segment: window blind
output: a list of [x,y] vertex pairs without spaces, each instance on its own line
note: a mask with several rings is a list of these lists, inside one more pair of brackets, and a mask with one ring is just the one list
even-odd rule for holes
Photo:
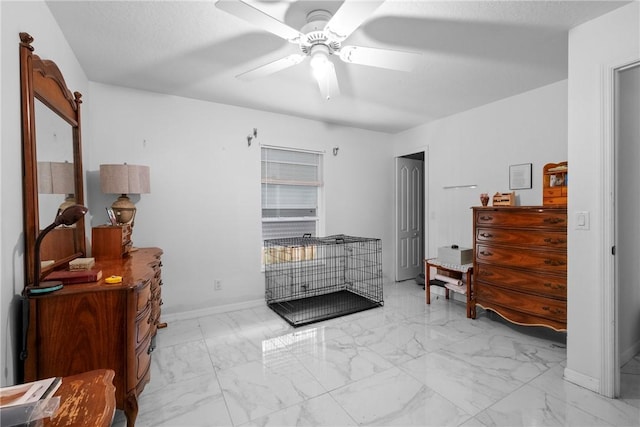
[[300,237],[306,233],[310,233],[315,237],[317,229],[319,190],[322,186],[321,169],[321,154],[317,153],[278,148],[261,147],[261,153],[262,233],[264,239],[288,237]]

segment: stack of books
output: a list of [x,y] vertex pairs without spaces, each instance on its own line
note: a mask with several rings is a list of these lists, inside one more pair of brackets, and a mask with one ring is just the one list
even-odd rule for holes
[[100,281],[102,277],[102,270],[91,269],[89,270],[56,270],[47,275],[44,279],[46,281],[60,281],[65,285]]
[[88,270],[95,266],[95,258],[91,257],[92,258],[77,258],[69,262],[69,270],[73,271],[78,270]]

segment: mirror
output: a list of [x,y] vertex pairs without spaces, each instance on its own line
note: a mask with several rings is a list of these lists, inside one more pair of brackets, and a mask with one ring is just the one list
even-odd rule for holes
[[44,277],[50,270],[86,254],[84,217],[71,227],[60,226],[47,235],[42,241],[40,260],[34,260],[34,246],[40,230],[53,223],[60,209],[72,200],[78,204],[84,204],[80,114],[81,94],[69,90],[59,69],[53,61],[42,59],[33,53],[32,38],[28,33],[20,33],[20,63],[23,151],[23,186],[25,254],[25,286],[32,283],[35,263],[46,261],[41,271]]

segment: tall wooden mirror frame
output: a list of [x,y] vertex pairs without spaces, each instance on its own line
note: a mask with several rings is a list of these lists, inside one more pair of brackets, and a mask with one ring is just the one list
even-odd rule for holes
[[[68,123],[72,128],[73,161],[74,165],[75,197],[77,204],[84,205],[82,153],[81,148],[81,122],[80,107],[82,95],[78,92],[72,94],[66,85],[62,73],[53,61],[41,59],[38,55],[33,54],[33,37],[22,31],[20,35],[20,79],[21,89],[23,189],[25,261],[25,286],[34,282],[34,263],[42,261],[35,259],[34,249],[36,240],[40,230],[37,159],[35,99],[39,100],[47,107]],[[76,223],[73,238],[75,251],[60,259],[55,260],[54,264],[42,270],[42,276],[57,267],[86,254],[85,231],[84,217]],[[44,228],[54,221],[51,217],[51,221],[44,219]]]

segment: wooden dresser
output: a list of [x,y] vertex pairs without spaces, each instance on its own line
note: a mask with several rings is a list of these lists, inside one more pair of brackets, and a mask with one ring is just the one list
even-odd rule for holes
[[560,331],[566,331],[567,306],[566,302],[567,264],[567,208],[527,207],[473,207],[474,235],[474,270],[475,304],[488,310],[492,310],[511,322],[519,324],[544,326]]
[[[61,290],[46,295],[29,298],[30,320],[27,343],[28,355],[25,361],[25,382],[55,376],[69,376],[96,369],[109,369],[115,372],[113,383],[116,388],[116,407],[125,411],[128,426],[134,426],[138,410],[138,397],[150,379],[151,352],[154,348],[156,331],[160,321],[161,289],[161,260],[162,250],[158,248],[144,248],[131,252],[129,256],[118,259],[97,261],[94,268],[103,270],[103,279],[97,282],[67,285]],[[122,284],[105,284],[104,278],[113,275],[122,276]]]

